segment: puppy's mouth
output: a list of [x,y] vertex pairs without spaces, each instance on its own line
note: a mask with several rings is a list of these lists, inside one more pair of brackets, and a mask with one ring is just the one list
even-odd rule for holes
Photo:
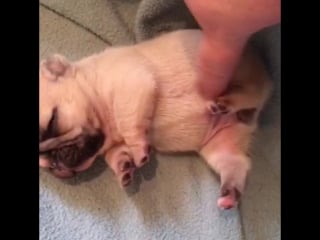
[[51,170],[51,171],[55,177],[63,179],[73,178],[76,174],[74,171],[62,170],[58,170],[55,169]]
[[55,177],[62,178],[70,178],[75,176],[77,172],[71,169],[66,168],[60,165],[57,161],[53,161],[51,164],[50,168],[49,166],[49,170]]
[[56,177],[59,178],[70,178],[74,177],[79,173],[84,171],[91,167],[93,163],[96,159],[99,156],[95,156],[87,160],[80,165],[74,168],[70,168],[65,166],[63,163],[58,161],[54,159],[49,159],[45,156],[41,155],[43,156],[39,156],[40,163],[40,167],[45,169],[50,173]]
[[47,154],[42,154],[40,155],[39,156],[39,163],[40,167],[46,169],[52,174],[56,177],[61,178],[70,178],[75,176],[77,172],[75,169],[69,168],[65,166],[62,162],[60,162],[56,159],[49,158]]

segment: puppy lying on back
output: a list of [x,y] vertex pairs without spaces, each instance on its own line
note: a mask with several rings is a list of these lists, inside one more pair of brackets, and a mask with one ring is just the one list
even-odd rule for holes
[[250,160],[247,154],[252,135],[256,128],[258,116],[268,97],[270,90],[270,85],[262,64],[248,49],[245,53],[227,91],[220,97],[209,102],[202,97],[197,90],[196,58],[202,32],[198,30],[180,30],[131,46],[109,48],[103,52],[72,63],[59,54],[40,62],[40,81],[39,159],[40,167],[49,168],[56,177],[71,177],[77,172],[83,171],[90,167],[98,155],[103,155],[123,187],[130,185],[135,170],[148,162],[151,146],[160,152],[180,152],[193,151],[198,152],[211,168],[220,175],[221,185],[221,196],[218,200],[219,207],[227,209],[236,205],[244,188],[247,175],[250,168]]

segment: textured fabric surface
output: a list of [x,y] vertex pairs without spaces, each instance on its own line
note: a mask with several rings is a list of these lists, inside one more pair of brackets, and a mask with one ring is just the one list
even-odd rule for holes
[[[216,201],[219,191],[219,182],[210,169],[196,156],[191,155],[173,156],[156,155],[149,165],[142,169],[137,176],[136,184],[127,191],[120,190],[112,174],[103,161],[97,161],[93,168],[70,181],[60,181],[44,171],[40,171],[40,240],[55,239],[59,240],[84,239],[96,240],[101,239],[195,239],[236,240],[240,239],[265,240],[280,240],[280,30],[279,26],[261,32],[254,37],[253,42],[259,49],[275,84],[275,93],[263,115],[261,128],[256,137],[253,148],[253,169],[246,192],[239,210],[221,211],[216,208]],[[182,28],[196,28],[196,24],[181,0],[113,0],[40,0],[40,59],[54,53],[61,53],[73,60],[92,54],[111,45],[122,45],[149,38],[161,32]]]
[[40,7],[40,57],[43,58],[47,57],[54,53],[61,53],[72,60],[72,59],[76,59],[101,51],[109,45],[107,43],[96,37],[89,32],[85,31],[79,26],[59,15],[46,8]]
[[133,35],[127,28],[124,22],[120,16],[112,1],[98,0],[69,0],[65,1],[59,0],[41,0],[40,2],[43,7],[47,7],[69,19],[79,24],[84,28],[91,31],[93,33],[98,37],[103,39],[108,42],[112,43],[113,45],[120,44],[126,44],[133,40]]

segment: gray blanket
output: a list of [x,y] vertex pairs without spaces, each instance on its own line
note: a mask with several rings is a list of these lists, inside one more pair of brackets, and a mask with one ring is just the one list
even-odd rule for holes
[[[232,240],[248,239],[257,240],[280,240],[280,29],[279,25],[259,33],[252,39],[252,43],[258,48],[275,83],[274,95],[266,109],[261,120],[261,128],[258,133],[252,150],[253,160],[253,171],[249,180],[247,190],[239,209],[228,211],[217,210],[216,203],[219,192],[219,183],[216,177],[200,158],[193,155],[172,156],[156,155],[149,165],[142,169],[137,176],[136,184],[126,191],[122,191],[118,186],[111,172],[102,160],[97,161],[93,168],[70,181],[59,181],[46,172],[41,170],[39,174],[40,182],[39,196],[40,200],[40,239],[71,240],[75,239],[94,240],[115,239],[124,240],[175,239]],[[55,0],[40,0],[40,59],[58,51],[74,60],[101,50],[107,46],[128,44],[155,36],[160,32],[183,28],[195,28],[197,25],[181,0]]]

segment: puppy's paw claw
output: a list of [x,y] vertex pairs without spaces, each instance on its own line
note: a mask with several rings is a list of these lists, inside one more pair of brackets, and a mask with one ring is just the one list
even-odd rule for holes
[[127,173],[123,175],[121,182],[122,187],[126,187],[130,185],[132,181],[132,179],[130,173]]
[[119,177],[119,183],[122,188],[125,188],[129,186],[133,181],[134,174],[135,170],[135,168],[130,168],[130,169],[126,171],[122,174]]
[[127,160],[129,161],[124,161],[120,163],[120,172],[124,172],[128,170],[129,170],[129,169],[134,167],[133,161]]
[[229,102],[223,99],[217,99],[217,100],[209,104],[209,108],[210,112],[214,115],[226,114],[232,111]]
[[137,168],[140,168],[148,162],[150,158],[150,156],[152,149],[150,146],[151,145],[146,144],[145,146],[141,146],[137,148],[137,147],[133,149],[134,162]]

